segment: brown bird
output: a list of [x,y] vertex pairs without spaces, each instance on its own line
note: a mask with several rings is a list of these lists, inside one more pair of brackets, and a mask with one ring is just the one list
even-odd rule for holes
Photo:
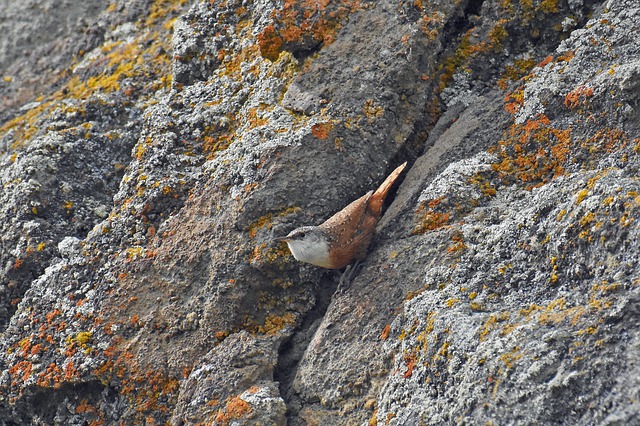
[[404,169],[407,163],[405,162],[394,170],[379,187],[375,192],[371,191],[351,203],[320,225],[316,226],[304,226],[291,231],[287,236],[275,239],[287,243],[292,254],[297,260],[330,269],[339,269],[365,257],[375,231],[376,225],[381,218],[383,205],[389,191],[392,186]]

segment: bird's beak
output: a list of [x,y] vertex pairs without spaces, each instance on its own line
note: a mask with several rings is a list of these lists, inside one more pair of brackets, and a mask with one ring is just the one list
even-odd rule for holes
[[278,237],[274,238],[274,241],[279,242],[286,242],[291,240],[285,236],[283,237]]

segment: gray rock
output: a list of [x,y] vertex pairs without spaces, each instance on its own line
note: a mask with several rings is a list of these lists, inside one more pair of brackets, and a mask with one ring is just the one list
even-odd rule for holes
[[[131,0],[108,5],[37,1],[3,5],[0,22],[5,34],[0,49],[0,166],[0,326],[0,424],[160,423],[237,425],[262,424],[634,424],[640,415],[638,356],[639,343],[638,198],[640,7],[634,1],[504,2],[311,2],[154,2]],[[407,159],[412,164],[379,225],[371,250],[350,283],[334,293],[341,274],[297,263],[273,238],[301,225],[319,223],[378,184],[392,168]]]

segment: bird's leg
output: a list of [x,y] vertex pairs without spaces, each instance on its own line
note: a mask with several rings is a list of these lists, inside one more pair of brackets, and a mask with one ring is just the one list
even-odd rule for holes
[[352,281],[357,275],[361,265],[361,261],[357,261],[348,265],[341,276],[337,287],[336,292],[340,293],[344,293],[344,291],[350,287]]

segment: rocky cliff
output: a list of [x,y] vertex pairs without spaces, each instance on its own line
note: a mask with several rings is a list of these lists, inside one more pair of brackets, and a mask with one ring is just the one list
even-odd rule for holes
[[[0,424],[283,424],[296,425],[531,424],[640,424],[640,267],[638,257],[640,203],[640,6],[637,1],[553,0],[370,1],[339,0],[334,2],[138,0],[87,1],[2,1],[0,55],[0,229]],[[301,225],[317,224],[375,186],[403,160],[412,165],[386,211],[368,255],[349,286],[334,294],[341,273],[298,263],[273,238]]]

